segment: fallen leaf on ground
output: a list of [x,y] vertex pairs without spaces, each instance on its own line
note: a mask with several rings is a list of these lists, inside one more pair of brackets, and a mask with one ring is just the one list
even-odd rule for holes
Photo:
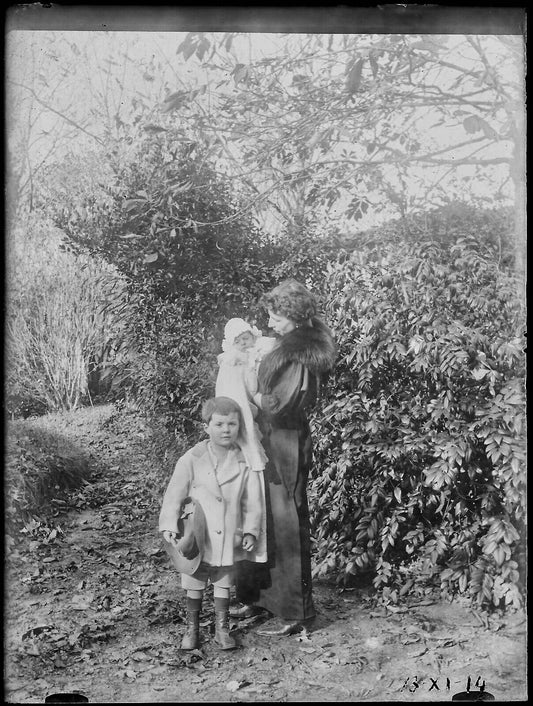
[[154,667],[152,664],[146,662],[142,662],[137,664],[136,663],[136,668],[137,672],[145,672],[150,671],[151,674]]
[[32,656],[40,656],[40,649],[39,651],[38,645],[32,644],[30,644],[26,650],[26,653]]
[[143,652],[136,652],[131,655],[132,659],[136,661],[149,660],[152,658],[145,653]]
[[304,628],[297,636],[297,640],[301,642],[311,642],[311,640],[308,633],[306,629]]
[[312,664],[313,668],[323,670],[327,670],[331,669],[331,662],[323,660],[324,659],[316,659]]
[[226,684],[226,689],[231,692],[234,692],[245,686],[251,685],[251,683],[244,680],[239,681],[235,680],[232,680]]
[[38,635],[43,632],[53,630],[53,626],[47,625],[42,625],[40,626],[36,626],[30,629],[23,634],[21,639],[24,640]]
[[364,642],[365,646],[370,648],[371,649],[376,649],[380,647],[381,646],[381,642],[378,638],[374,637],[369,637],[371,638],[367,638]]
[[71,607],[77,610],[87,610],[91,605],[94,599],[94,593],[90,593],[86,595],[75,595],[72,599],[71,603]]

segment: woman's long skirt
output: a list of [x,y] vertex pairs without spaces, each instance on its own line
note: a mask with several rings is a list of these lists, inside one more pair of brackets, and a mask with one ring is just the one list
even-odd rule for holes
[[308,426],[296,429],[271,428],[263,440],[269,461],[265,470],[267,517],[267,544],[268,560],[266,565],[256,564],[252,562],[238,562],[236,569],[236,588],[237,598],[244,603],[257,605],[286,620],[299,620],[315,617],[315,611],[312,598],[310,526],[307,494],[307,483],[311,458],[311,440]]

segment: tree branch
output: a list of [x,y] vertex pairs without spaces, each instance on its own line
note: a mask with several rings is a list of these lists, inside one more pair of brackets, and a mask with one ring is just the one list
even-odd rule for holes
[[86,129],[64,114],[48,105],[41,99],[39,97],[33,89],[25,85],[12,80],[10,82],[28,91],[41,106],[57,115],[77,129],[97,141],[102,146],[105,144],[103,140]]

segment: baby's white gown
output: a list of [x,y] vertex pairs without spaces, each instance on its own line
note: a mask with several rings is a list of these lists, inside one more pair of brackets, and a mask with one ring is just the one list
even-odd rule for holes
[[[263,471],[268,460],[261,443],[261,434],[254,420],[255,407],[250,399],[257,391],[257,368],[262,357],[274,344],[276,339],[265,337],[260,337],[255,348],[249,350],[247,354],[232,350],[221,353],[218,357],[219,369],[215,389],[215,395],[229,397],[239,404],[243,414],[244,429],[238,440],[247,462],[252,470],[258,473],[262,494],[263,511],[265,505],[265,495]],[[262,528],[255,552],[251,553],[250,560],[254,561],[263,562],[267,560],[266,547],[266,516],[263,512]]]

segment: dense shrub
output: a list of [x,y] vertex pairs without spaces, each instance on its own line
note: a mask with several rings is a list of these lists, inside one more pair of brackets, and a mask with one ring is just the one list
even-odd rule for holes
[[133,159],[117,167],[116,183],[109,188],[109,198],[73,204],[55,204],[54,219],[75,247],[104,257],[121,271],[128,280],[127,335],[128,361],[115,369],[114,383],[129,391],[145,411],[162,415],[177,434],[193,434],[197,432],[201,400],[214,392],[216,357],[220,350],[225,321],[230,317],[243,316],[264,328],[267,319],[257,305],[260,295],[280,279],[289,275],[317,281],[324,270],[326,258],[313,238],[310,225],[301,229],[292,237],[281,236],[275,242],[260,231],[241,204],[244,196],[234,194],[209,163],[200,145],[187,143],[170,130],[163,135],[149,135],[138,147]]
[[351,239],[351,245],[374,255],[373,259],[377,259],[384,246],[386,250],[404,243],[431,243],[446,248],[454,246],[458,239],[475,235],[480,254],[503,269],[509,270],[513,268],[515,248],[513,240],[514,236],[514,215],[511,208],[503,208],[485,209],[462,202],[453,201],[439,208],[420,213],[398,220],[394,220],[372,229]]
[[325,293],[326,275],[328,264],[335,261],[342,248],[334,233],[321,231],[319,224],[314,219],[304,218],[293,224],[289,225],[279,233],[276,243],[276,260],[272,273],[273,279],[278,282],[287,278],[295,278],[310,288],[318,297],[321,303]]
[[326,287],[330,293],[327,311],[340,348],[339,364],[331,382],[328,405],[315,421],[317,469],[311,485],[317,573],[336,571],[341,581],[370,570],[385,601],[394,601],[422,582],[437,580],[444,595],[469,594],[478,605],[519,606],[525,519],[525,454],[523,320],[513,278],[497,265],[501,260],[488,238],[480,237],[468,219],[460,221],[460,234],[442,216],[440,241],[417,238],[389,249],[385,238],[365,253],[360,251],[331,267]]

